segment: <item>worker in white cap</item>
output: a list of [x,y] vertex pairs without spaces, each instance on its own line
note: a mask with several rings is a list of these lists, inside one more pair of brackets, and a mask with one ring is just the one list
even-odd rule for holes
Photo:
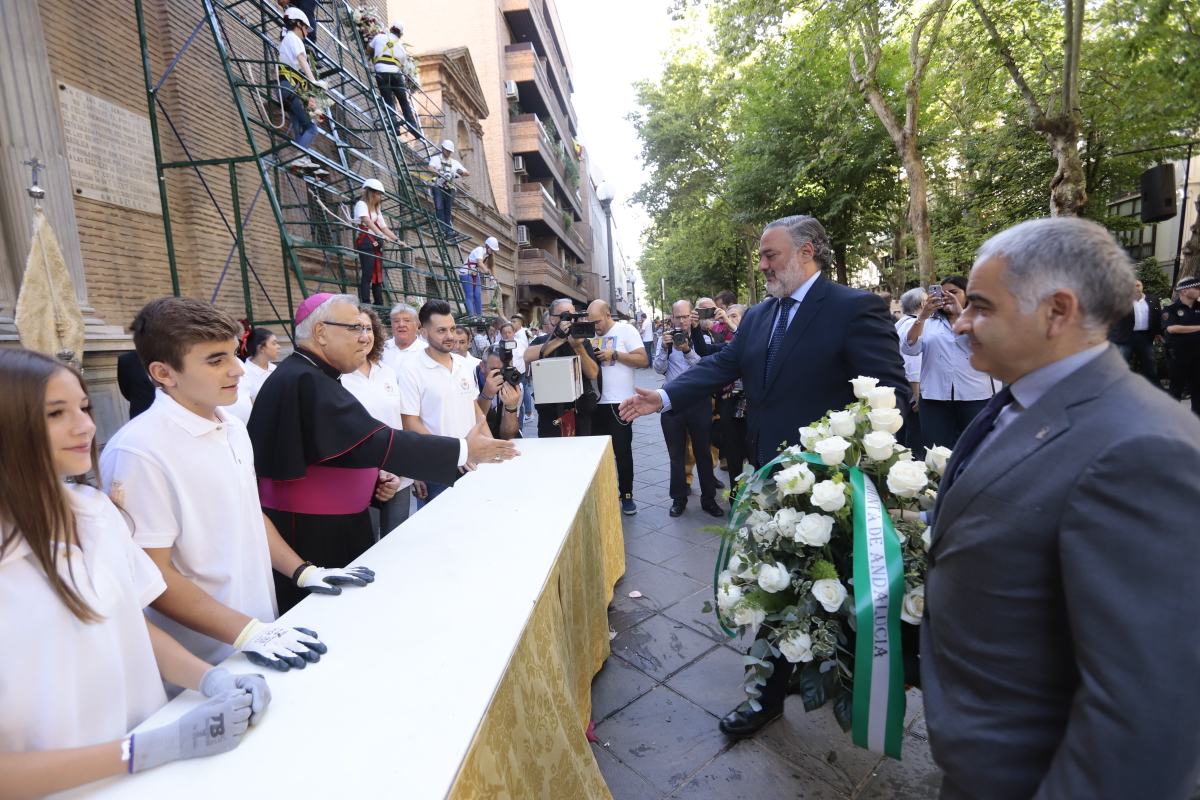
[[470,173],[461,163],[452,157],[455,150],[454,142],[448,138],[441,142],[441,153],[433,155],[428,164],[435,176],[432,191],[436,214],[446,234],[453,234],[452,213],[457,178],[469,177]]
[[[291,138],[300,148],[309,148],[318,131],[317,126],[310,117],[304,95],[310,92],[315,85],[325,89],[325,84],[316,78],[306,52],[304,38],[312,28],[308,15],[298,8],[290,7],[284,11],[284,26],[286,31],[279,45],[279,60],[277,64],[278,82],[281,93],[281,103],[289,114]],[[315,170],[319,166],[305,155],[293,162],[294,167],[307,170]]]
[[363,197],[354,205],[353,216],[357,231],[355,242],[360,264],[359,299],[363,304],[370,303],[379,306],[384,305],[382,256],[384,240],[397,244],[401,241],[390,229],[381,210],[381,204],[384,194],[384,185],[377,179],[371,178],[364,181],[362,185]]
[[459,268],[459,277],[462,284],[468,313],[473,316],[482,314],[482,288],[494,289],[494,254],[499,250],[499,243],[495,237],[488,237],[483,244],[471,250],[464,265]]
[[404,31],[403,22],[393,21],[387,31],[379,33],[372,38],[369,45],[371,51],[375,76],[379,91],[387,109],[393,110],[398,100],[404,121],[414,135],[420,135],[417,118],[413,111],[405,79],[411,69],[411,59],[401,41]]

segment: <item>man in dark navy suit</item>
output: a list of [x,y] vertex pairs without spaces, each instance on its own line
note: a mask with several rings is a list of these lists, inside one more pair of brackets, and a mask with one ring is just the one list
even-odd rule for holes
[[[747,451],[755,467],[772,459],[780,446],[799,443],[799,429],[854,401],[850,380],[860,375],[873,377],[896,390],[898,408],[909,407],[909,392],[893,320],[885,303],[876,295],[832,282],[825,275],[833,262],[828,235],[816,219],[804,215],[784,217],[767,225],[761,237],[759,265],[771,298],[748,310],[732,342],[656,392],[638,388],[637,395],[622,402],[620,412],[625,421],[676,406],[687,406],[741,377],[747,398]],[[756,712],[745,702],[721,720],[721,730],[733,736],[751,735],[781,714],[793,665],[783,659],[776,659],[774,672],[760,698],[762,710]]]

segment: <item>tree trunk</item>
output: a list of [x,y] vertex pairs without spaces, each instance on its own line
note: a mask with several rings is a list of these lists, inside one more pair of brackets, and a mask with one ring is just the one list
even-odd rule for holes
[[[1185,241],[1181,253],[1181,261],[1179,277],[1195,277],[1200,276],[1200,195],[1198,195],[1195,202],[1197,217],[1191,228],[1190,237]],[[1180,225],[1182,224],[1186,209],[1181,213]]]
[[836,281],[843,285],[848,285],[848,279],[846,261],[847,245],[843,242],[839,241],[833,244],[833,252],[834,264],[836,272]]
[[936,280],[936,267],[933,252],[931,230],[928,209],[927,175],[914,142],[904,153],[903,162],[908,177],[909,191],[909,205],[908,214],[909,224],[914,236],[919,277],[923,285],[931,285]]
[[1058,118],[1059,125],[1053,126],[1055,130],[1046,132],[1045,136],[1057,160],[1057,170],[1050,184],[1050,213],[1052,217],[1065,216],[1077,216],[1080,210],[1087,203],[1086,179],[1078,148],[1078,128],[1070,120]]

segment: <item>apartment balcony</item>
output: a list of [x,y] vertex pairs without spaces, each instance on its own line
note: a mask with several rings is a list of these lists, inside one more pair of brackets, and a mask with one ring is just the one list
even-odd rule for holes
[[545,58],[548,66],[547,73],[550,85],[565,114],[569,119],[571,132],[578,129],[577,117],[569,101],[573,88],[559,44],[559,39],[547,23],[544,5],[538,0],[501,0],[500,7],[516,42],[529,42],[535,47],[538,55]]
[[513,118],[509,125],[509,148],[512,154],[522,156],[525,160],[527,174],[533,181],[551,177],[557,184],[562,195],[568,199],[571,211],[576,219],[582,219],[582,204],[576,187],[567,180],[566,164],[557,147],[552,144],[547,132],[535,114],[522,114]]
[[581,261],[588,262],[591,250],[590,243],[582,238],[579,231],[573,230],[579,223],[568,225],[564,217],[570,214],[557,206],[552,197],[542,185],[537,183],[515,185],[513,194],[512,215],[519,224],[540,225],[548,229],[569,247]]
[[518,84],[522,109],[552,120],[560,138],[569,145],[573,138],[574,123],[564,112],[551,87],[547,72],[547,59],[539,55],[532,43],[523,42],[505,46],[505,78]]
[[586,291],[586,276],[582,276],[582,280],[561,265],[556,257],[548,251],[535,248],[525,248],[518,251],[517,278],[516,282],[518,287],[545,287],[554,296],[563,296],[583,301],[590,298]]

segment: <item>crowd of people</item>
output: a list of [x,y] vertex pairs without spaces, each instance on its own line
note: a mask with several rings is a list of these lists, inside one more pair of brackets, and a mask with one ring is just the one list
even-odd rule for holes
[[[0,350],[8,391],[0,405],[0,602],[29,613],[0,615],[0,637],[24,657],[0,663],[0,794],[40,794],[232,748],[272,701],[265,675],[233,675],[216,664],[237,651],[265,670],[314,669],[328,648],[316,630],[274,622],[311,592],[334,595],[376,580],[370,568],[346,566],[479,464],[514,458],[523,428],[535,418],[538,437],[605,435],[611,439],[621,511],[635,515],[632,421],[658,412],[670,469],[671,517],[685,513],[695,472],[702,512],[723,518],[720,491],[798,440],[799,428],[852,401],[849,379],[865,374],[892,388],[907,419],[908,448],[953,448],[931,524],[921,675],[933,755],[945,773],[944,797],[1115,797],[1151,787],[1150,797],[1182,797],[1195,783],[1200,747],[1193,726],[1200,702],[1189,681],[1199,664],[1193,583],[1200,551],[1181,519],[1199,497],[1200,424],[1147,373],[1148,344],[1165,334],[1178,360],[1200,349],[1200,280],[1183,279],[1176,302],[1161,309],[1135,286],[1131,263],[1108,232],[1081,219],[1026,222],[985,242],[970,274],[903,293],[897,319],[882,298],[829,280],[832,251],[823,227],[811,217],[788,217],[767,225],[760,242],[760,266],[770,298],[747,309],[732,293],[675,301],[664,319],[619,320],[605,301],[551,303],[535,331],[518,315],[483,323],[439,299],[391,308],[387,329],[373,308],[351,295],[312,294],[295,311],[293,352],[283,358],[274,332],[246,329],[212,304],[182,297],[148,302],[132,323],[136,363],[122,368],[133,417],[97,452],[86,380],[70,366],[27,350]],[[740,704],[719,722],[730,736],[751,736],[783,712],[793,664],[774,656],[774,671],[757,702]],[[538,403],[529,375],[540,360],[578,358],[584,391],[574,402]],[[164,727],[129,733],[182,688],[201,691],[207,703]],[[660,390],[635,385],[639,368],[664,376]],[[1155,614],[1138,611],[1151,592]]]

